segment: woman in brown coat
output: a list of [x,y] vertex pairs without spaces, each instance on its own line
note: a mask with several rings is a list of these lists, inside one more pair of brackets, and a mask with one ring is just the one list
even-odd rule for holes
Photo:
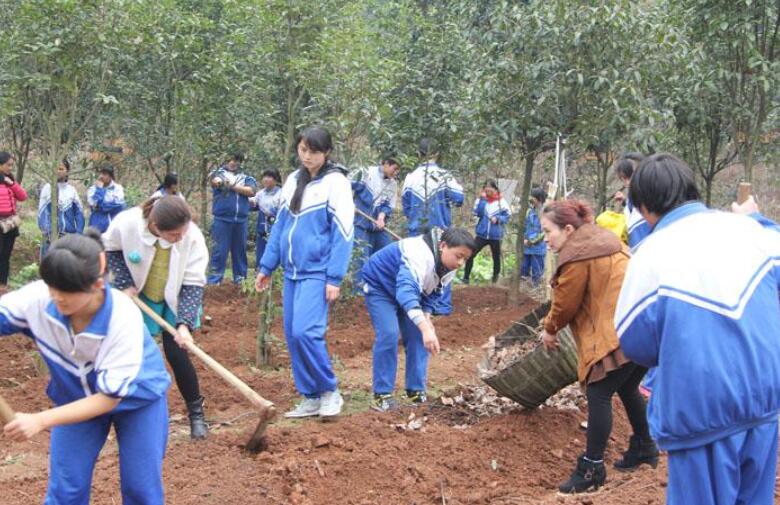
[[576,200],[556,201],[544,208],[541,220],[546,242],[551,250],[559,254],[558,267],[552,279],[553,295],[552,306],[544,322],[543,343],[549,351],[558,348],[557,332],[569,325],[576,341],[578,356],[578,380],[585,386],[588,403],[587,445],[585,454],[580,456],[574,474],[558,489],[565,493],[574,493],[600,487],[607,477],[603,457],[612,426],[612,397],[617,392],[625,408],[633,430],[628,452],[614,465],[617,470],[631,470],[645,463],[657,466],[658,451],[649,433],[644,400],[637,389],[647,369],[630,362],[621,351],[613,320],[618,297],[630,255],[614,233],[594,225],[593,213],[587,203]]

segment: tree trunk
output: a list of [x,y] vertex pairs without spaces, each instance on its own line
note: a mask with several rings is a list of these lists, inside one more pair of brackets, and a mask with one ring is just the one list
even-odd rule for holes
[[745,182],[752,183],[753,168],[754,145],[753,141],[747,141],[745,147],[745,156],[743,160],[745,173]]
[[21,184],[22,183],[30,153],[32,137],[29,132],[29,118],[24,115],[18,118],[12,117],[8,121],[11,134],[12,145],[12,149],[17,168],[16,181]]
[[50,208],[51,206],[50,233],[49,239],[51,243],[59,237],[59,222],[58,218],[59,202],[59,193],[57,171],[59,164],[56,159],[52,163],[52,170],[50,180],[51,192],[50,190],[51,199]]
[[714,175],[712,173],[704,178],[705,190],[705,203],[708,207],[711,205],[712,187],[713,185]]
[[272,293],[273,285],[273,278],[268,288],[259,298],[259,318],[256,338],[256,352],[255,363],[257,367],[263,366],[267,366],[271,364],[270,339],[274,313],[274,306]]
[[529,207],[529,199],[535,159],[535,151],[528,150],[525,159],[525,165],[522,177],[518,182],[522,182],[521,206],[517,225],[516,256],[516,267],[513,272],[511,286],[509,292],[509,303],[514,304],[519,304],[520,280],[520,267],[522,263],[524,251],[524,240],[526,217]]
[[208,204],[209,182],[208,159],[204,156],[201,161],[201,165],[200,169],[201,173],[201,192],[202,196],[200,204],[201,229],[207,230],[209,225],[208,221]]

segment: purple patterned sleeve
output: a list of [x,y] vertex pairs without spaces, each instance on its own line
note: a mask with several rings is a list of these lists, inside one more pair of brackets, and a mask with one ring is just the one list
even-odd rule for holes
[[130,272],[124,259],[123,252],[121,251],[106,251],[108,267],[113,276],[112,284],[116,289],[123,290],[129,287],[134,287],[134,282]]
[[203,298],[204,290],[203,286],[187,285],[182,285],[179,294],[178,300],[177,321],[177,325],[181,324],[185,324],[191,329],[195,328]]

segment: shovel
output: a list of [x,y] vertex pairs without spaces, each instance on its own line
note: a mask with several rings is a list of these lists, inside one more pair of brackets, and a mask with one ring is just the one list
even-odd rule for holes
[[[238,391],[253,405],[257,408],[259,416],[257,427],[245,447],[249,452],[259,452],[266,447],[265,432],[268,423],[275,417],[276,411],[274,404],[262,397],[241,380],[193,343],[186,343],[186,349],[195,355],[224,380]],[[178,331],[136,296],[132,296],[133,300],[138,307],[171,335],[178,336]]]

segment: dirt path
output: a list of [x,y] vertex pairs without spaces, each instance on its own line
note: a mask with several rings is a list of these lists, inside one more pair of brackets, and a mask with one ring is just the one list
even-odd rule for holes
[[[328,342],[347,402],[346,414],[334,422],[278,420],[268,431],[270,450],[259,455],[248,455],[240,449],[255,421],[245,401],[199,365],[208,418],[215,424],[209,440],[195,444],[189,441],[183,406],[175,387],[171,392],[171,436],[165,464],[167,503],[178,505],[201,504],[433,504],[660,504],[664,502],[665,461],[656,469],[627,474],[610,473],[608,485],[595,496],[559,497],[555,486],[571,472],[575,458],[584,448],[584,432],[578,427],[586,413],[543,408],[528,412],[519,409],[464,424],[455,411],[438,404],[383,414],[368,411],[372,334],[361,298],[345,301],[333,309]],[[429,375],[433,397],[444,391],[452,397],[461,384],[478,384],[475,369],[487,337],[501,331],[535,305],[527,299],[520,309],[507,307],[505,291],[471,287],[455,291],[456,315],[436,322],[444,352],[432,359]],[[234,288],[222,287],[208,291],[206,313],[214,320],[206,333],[195,336],[204,349],[285,411],[296,397],[284,352],[275,354],[276,369],[260,371],[250,366],[254,351],[255,313]],[[22,505],[41,503],[46,488],[48,434],[42,434],[27,444],[0,443],[0,502]],[[36,410],[48,405],[43,393],[46,379],[36,375],[29,341],[19,336],[0,341],[0,392],[20,410]],[[121,504],[114,441],[107,445],[97,465],[93,487],[93,504]],[[611,464],[623,447],[630,431],[620,407],[616,404],[615,428],[606,461]],[[400,429],[413,415],[421,424],[417,430]],[[274,330],[281,336],[279,321]]]

